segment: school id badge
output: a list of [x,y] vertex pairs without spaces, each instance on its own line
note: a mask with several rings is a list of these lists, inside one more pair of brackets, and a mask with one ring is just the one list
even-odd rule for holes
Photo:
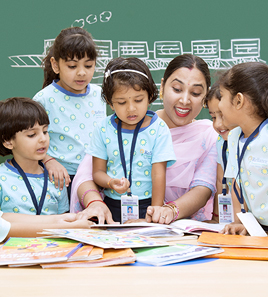
[[222,224],[228,224],[233,222],[234,220],[233,208],[232,203],[232,199],[230,194],[222,195],[224,194],[219,194],[218,196],[218,200],[219,218],[219,223]]
[[137,220],[135,219],[139,219],[139,203],[138,196],[134,195],[130,194],[132,195],[122,195],[121,198],[121,222],[122,224],[128,220],[132,219]]

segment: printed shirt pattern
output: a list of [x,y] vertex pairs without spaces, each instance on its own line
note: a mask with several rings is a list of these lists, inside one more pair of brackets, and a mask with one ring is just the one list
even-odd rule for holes
[[36,94],[33,99],[41,103],[46,110],[49,117],[50,123],[48,131],[50,138],[50,145],[47,154],[54,158],[64,166],[70,175],[75,175],[78,166],[86,153],[83,151],[86,149],[90,142],[94,128],[102,119],[106,117],[106,105],[101,99],[101,88],[93,84],[88,85],[87,92],[84,94],[75,94],[67,91],[61,87],[54,80],[54,82]]
[[[134,195],[138,195],[139,199],[144,199],[151,198],[152,192],[151,173],[152,163],[168,161],[167,166],[169,166],[175,163],[176,157],[173,150],[172,140],[169,129],[163,120],[161,120],[153,111],[148,111],[147,114],[152,117],[149,127],[141,128],[138,135],[134,153],[132,168],[132,181],[131,190]],[[117,116],[113,115],[106,118],[94,131],[91,146],[86,152],[91,155],[107,161],[107,174],[112,178],[120,178],[124,177],[124,173],[120,157],[117,135],[117,125],[115,121],[116,117]],[[130,152],[133,135],[134,130],[130,130],[122,129],[122,137],[127,169],[127,179],[129,175]],[[104,193],[109,197],[119,200],[121,195],[111,189],[105,189]]]
[[[36,211],[29,192],[22,177],[18,172],[17,169],[12,166],[7,162],[0,164],[0,210],[4,212],[30,214],[35,215]],[[69,204],[66,187],[61,191],[55,188],[54,184],[48,181],[48,186],[46,195],[42,210],[41,215],[59,214],[67,212],[69,209]],[[37,201],[39,202],[41,198],[41,194],[43,189],[44,179],[44,175],[42,174],[38,175],[25,173],[35,194]]]
[[[268,147],[267,143],[268,135],[268,119],[260,126],[260,132],[248,146],[244,155],[241,165],[240,174],[243,193],[245,201],[247,204],[249,209],[260,223],[260,224],[268,226]],[[229,156],[230,162],[228,162],[225,176],[235,178],[239,186],[239,181],[237,176],[238,172],[237,153],[237,146],[239,137],[241,133],[241,128],[238,127],[230,131],[228,138]],[[239,148],[241,153],[245,140],[244,138],[239,141]]]

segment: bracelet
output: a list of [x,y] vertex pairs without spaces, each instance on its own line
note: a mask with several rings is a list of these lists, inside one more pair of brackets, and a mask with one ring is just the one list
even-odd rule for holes
[[107,183],[108,187],[112,189],[110,185],[110,181],[114,178],[111,178]]
[[44,165],[48,162],[54,159],[55,161],[55,158],[51,157],[51,158],[47,160],[44,162],[43,163]]
[[86,207],[84,205],[83,201],[86,194],[91,191],[94,191],[100,194],[101,195],[99,191],[94,189],[88,189],[90,190],[86,190],[83,194],[81,198],[81,204],[85,209]]
[[172,222],[176,221],[179,215],[179,208],[177,204],[175,203],[177,202],[171,201],[167,202],[166,204],[171,206],[173,208],[175,216],[174,214],[174,216],[173,220],[170,222]]
[[215,216],[215,217],[219,217],[219,215],[213,212],[211,214]]
[[89,205],[94,202],[101,202],[105,204],[106,206],[106,203],[102,200],[94,200],[90,201],[87,205],[86,207],[87,209]]
[[174,219],[174,218],[177,214],[176,210],[170,205],[168,204],[164,204],[163,207],[167,207],[171,209],[173,213],[173,218],[172,223]]

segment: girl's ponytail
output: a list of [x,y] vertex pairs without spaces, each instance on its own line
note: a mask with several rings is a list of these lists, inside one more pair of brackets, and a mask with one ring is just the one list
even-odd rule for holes
[[47,55],[43,60],[41,65],[44,71],[44,79],[42,88],[44,88],[53,82],[53,80],[58,79],[59,79],[59,75],[54,72],[52,68],[50,60],[51,60],[51,57],[53,57],[53,45],[52,45]]

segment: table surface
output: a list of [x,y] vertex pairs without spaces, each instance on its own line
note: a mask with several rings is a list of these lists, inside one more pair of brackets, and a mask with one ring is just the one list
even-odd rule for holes
[[[259,294],[262,296],[267,296],[268,271],[268,263],[264,261],[217,259],[207,262],[188,265],[175,265],[159,267],[137,266],[117,266],[111,267],[87,268],[43,269],[38,267],[18,268],[10,268],[4,267],[0,268],[0,297],[10,297],[14,296],[19,297],[25,296],[29,297],[54,296],[60,297],[77,296],[113,296],[121,297],[144,296],[162,297],[169,296],[185,296],[189,297],[210,296],[224,297],[235,296],[239,297],[251,296]],[[180,243],[187,243],[196,244],[196,240],[190,240],[186,241],[180,241]]]

